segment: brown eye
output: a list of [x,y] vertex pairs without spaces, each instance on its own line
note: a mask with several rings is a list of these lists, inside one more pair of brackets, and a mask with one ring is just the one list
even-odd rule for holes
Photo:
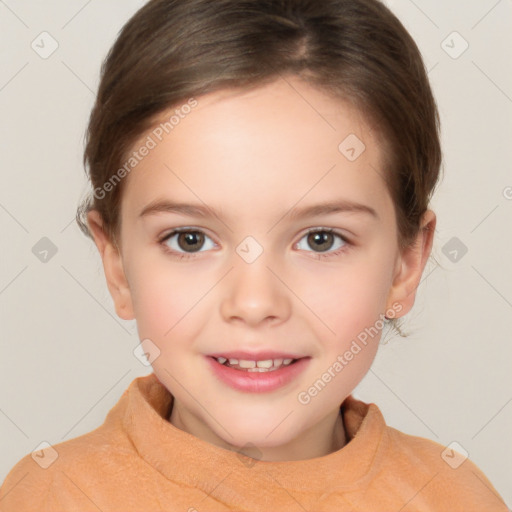
[[199,232],[182,232],[178,234],[177,240],[179,247],[187,252],[195,252],[195,249],[200,249],[204,242],[204,235]]
[[207,235],[201,231],[190,229],[177,229],[165,236],[160,242],[168,252],[182,256],[186,256],[186,254],[193,254],[201,252],[205,245],[205,241],[210,241],[210,247],[207,246],[206,249],[214,248],[215,245]]
[[[306,244],[308,247],[300,247],[301,241],[298,245],[300,249],[319,254],[326,253],[326,256],[337,254],[338,250],[342,250],[350,243],[345,238],[345,237],[331,229],[319,229],[306,233],[302,239],[302,240],[306,240]],[[336,245],[336,239],[340,240]],[[313,252],[307,248],[313,249]]]
[[309,246],[317,249],[321,252],[327,251],[332,247],[334,238],[332,233],[324,231],[319,231],[317,232],[313,232],[307,235],[308,237],[308,242]]

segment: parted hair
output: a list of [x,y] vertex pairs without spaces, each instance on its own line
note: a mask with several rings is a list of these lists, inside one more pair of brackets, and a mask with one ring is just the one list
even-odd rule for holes
[[[84,166],[93,190],[102,188],[122,166],[138,138],[152,127],[158,115],[195,97],[225,88],[254,88],[291,74],[326,92],[352,104],[376,127],[385,143],[385,168],[381,170],[395,207],[399,247],[405,247],[412,242],[420,228],[421,217],[427,208],[438,179],[442,160],[439,129],[439,115],[419,49],[398,18],[379,0],[151,0],[135,13],[122,29],[102,65],[99,87],[85,137]],[[87,223],[87,213],[92,209],[99,210],[107,236],[117,245],[120,223],[120,206],[125,180],[100,195],[89,192],[77,209],[76,219],[84,234],[91,236]]]

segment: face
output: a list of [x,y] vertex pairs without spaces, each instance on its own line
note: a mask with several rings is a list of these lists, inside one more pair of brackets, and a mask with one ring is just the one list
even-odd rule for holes
[[[136,318],[140,339],[149,341],[153,370],[175,399],[170,421],[178,427],[219,446],[232,449],[255,445],[266,460],[293,460],[332,452],[332,439],[340,439],[339,407],[368,371],[378,347],[384,316],[399,318],[410,309],[431,241],[421,236],[417,246],[400,253],[394,206],[383,179],[382,145],[378,135],[353,108],[292,77],[247,92],[222,91],[198,97],[196,106],[167,133],[152,128],[134,145],[134,151],[151,138],[156,144],[125,179],[121,210],[121,252],[117,253],[96,225],[92,228],[103,259],[107,280],[119,315],[126,319]],[[221,364],[223,359],[239,360],[233,369]],[[253,366],[272,366],[269,371],[247,371]],[[172,112],[161,117],[168,120]]]

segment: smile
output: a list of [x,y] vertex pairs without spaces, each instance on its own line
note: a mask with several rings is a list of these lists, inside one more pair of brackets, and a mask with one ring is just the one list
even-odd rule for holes
[[207,363],[217,380],[235,390],[250,393],[256,393],[271,392],[280,389],[293,382],[306,369],[312,357],[286,358],[242,359],[220,356],[206,356]]
[[255,372],[268,372],[275,371],[284,366],[288,366],[298,360],[289,358],[285,359],[280,358],[255,361],[256,360],[248,360],[232,358],[228,359],[223,356],[216,358],[219,363],[228,367],[242,371]]

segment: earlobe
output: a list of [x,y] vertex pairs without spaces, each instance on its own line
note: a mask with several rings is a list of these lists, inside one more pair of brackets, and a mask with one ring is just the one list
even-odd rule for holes
[[396,303],[400,303],[402,307],[399,316],[403,316],[409,312],[414,304],[417,289],[421,280],[421,277],[431,252],[436,222],[436,217],[433,211],[427,210],[422,217],[419,231],[417,236],[413,243],[402,251],[398,258],[392,286],[388,298],[388,308]]
[[87,216],[89,228],[92,234],[102,260],[105,276],[108,288],[114,302],[117,315],[124,320],[130,320],[134,319],[134,315],[130,289],[125,274],[120,250],[114,245],[105,232],[103,228],[103,223],[100,213],[96,210],[91,210]]

